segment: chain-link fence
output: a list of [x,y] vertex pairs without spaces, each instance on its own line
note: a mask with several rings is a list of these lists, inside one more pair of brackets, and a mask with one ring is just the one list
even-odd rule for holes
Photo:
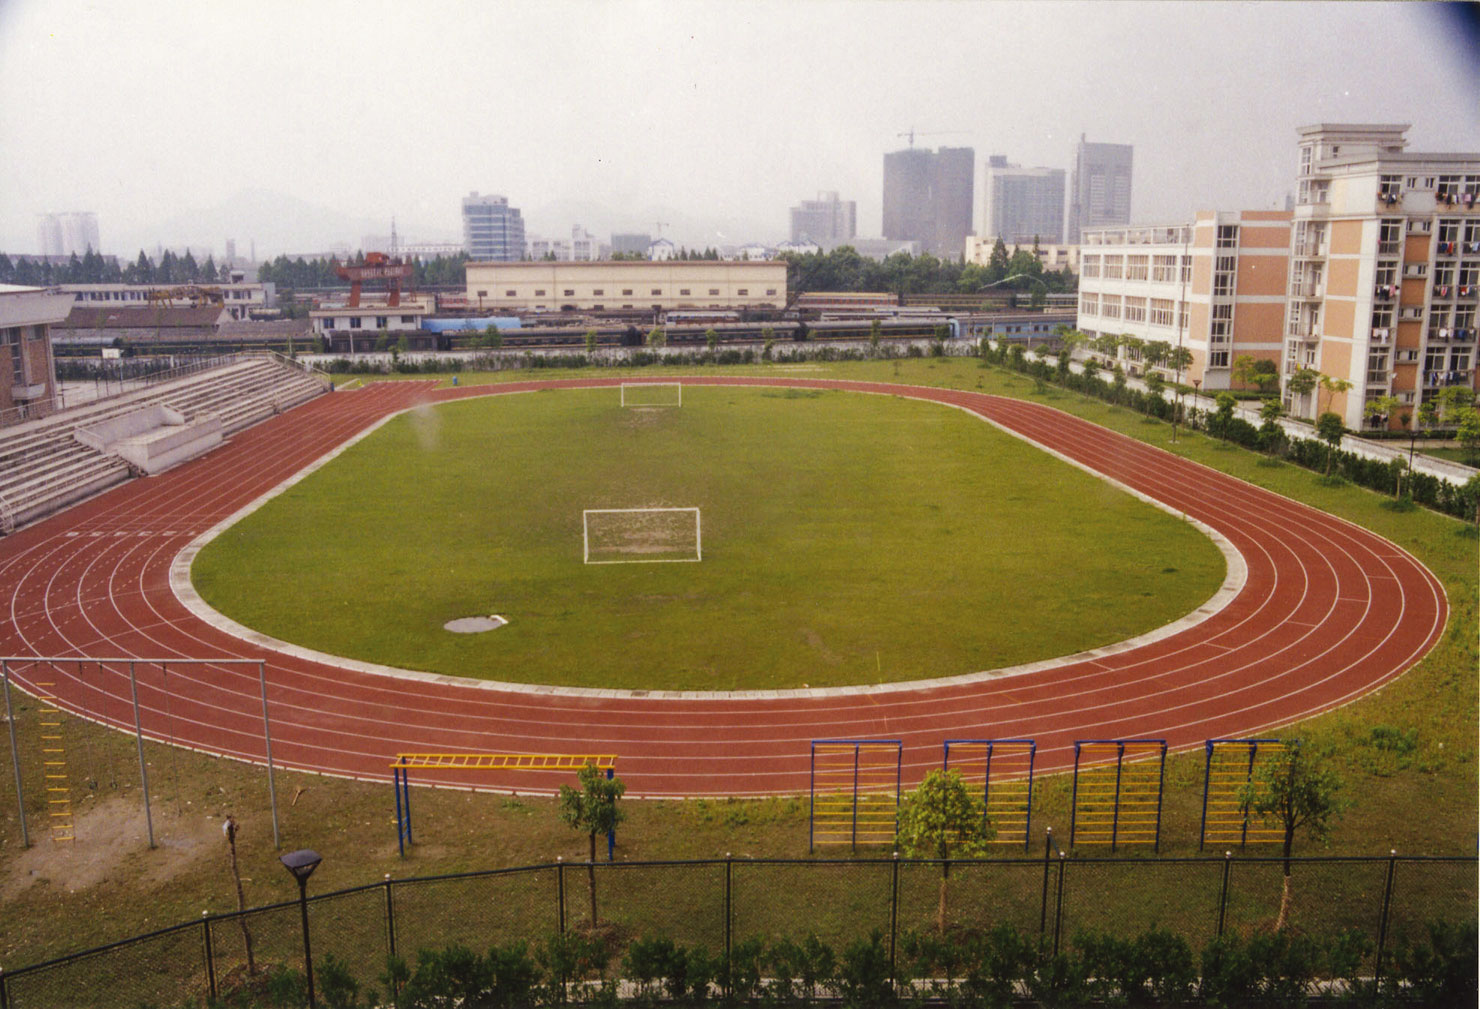
[[[950,862],[892,859],[781,860],[731,859],[675,862],[551,864],[470,874],[400,880],[310,897],[305,905],[314,961],[333,957],[358,979],[374,984],[392,953],[414,961],[418,951],[459,945],[476,950],[523,941],[535,944],[566,932],[603,937],[614,977],[628,946],[656,937],[725,957],[744,942],[817,939],[838,951],[879,933],[893,963],[900,941],[940,928],[986,930],[1005,924],[1045,949],[1074,951],[1087,935],[1134,937],[1154,928],[1171,931],[1197,952],[1219,935],[1268,933],[1285,905],[1290,927],[1315,939],[1354,933],[1364,943],[1366,976],[1381,974],[1384,951],[1425,936],[1429,922],[1473,922],[1477,903],[1477,859],[1459,857],[1295,858],[1286,866],[1279,857],[1117,858],[1068,857],[1050,846],[1041,857]],[[194,1005],[271,971],[304,966],[303,908],[294,901],[193,922],[0,975],[0,1009],[78,1006]]]

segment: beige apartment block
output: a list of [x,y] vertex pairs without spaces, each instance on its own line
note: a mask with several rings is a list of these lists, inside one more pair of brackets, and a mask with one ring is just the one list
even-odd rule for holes
[[[1287,211],[1199,211],[1192,223],[1166,226],[1097,229],[1084,232],[1080,254],[1079,329],[1092,337],[1112,332],[1190,350],[1193,361],[1182,377],[1214,391],[1233,386],[1233,363],[1243,355],[1280,362],[1292,214]],[[1117,355],[1130,373],[1143,372],[1139,353],[1122,347]]]
[[[1480,154],[1407,152],[1406,124],[1324,124],[1300,128],[1297,206],[1294,213],[1285,334],[1284,377],[1306,367],[1352,383],[1350,392],[1292,396],[1286,384],[1285,399],[1292,412],[1311,419],[1326,409],[1338,413],[1349,428],[1403,426],[1402,418],[1452,385],[1476,389],[1477,294],[1480,277]],[[1389,416],[1366,417],[1365,403],[1391,394],[1402,404]]]
[[468,306],[484,312],[587,310],[740,308],[785,307],[787,292],[787,264],[780,261],[669,260],[665,261],[537,262],[468,262],[466,275]]
[[[1071,273],[1079,273],[1079,245],[1016,245],[1011,242],[1003,242],[1010,255],[1017,248],[1024,248],[1034,253],[1046,271],[1060,271],[1067,268]],[[965,238],[964,257],[965,262],[984,266],[988,264],[997,240],[996,236],[981,236],[970,235]]]

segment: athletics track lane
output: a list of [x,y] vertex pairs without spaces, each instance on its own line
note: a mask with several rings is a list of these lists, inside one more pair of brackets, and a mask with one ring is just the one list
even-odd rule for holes
[[[1122,652],[1093,653],[1056,668],[1009,677],[847,695],[692,699],[547,694],[373,675],[266,651],[202,622],[182,606],[168,587],[171,560],[195,537],[383,417],[416,404],[541,388],[615,385],[619,380],[528,382],[434,390],[430,382],[386,382],[323,397],[236,436],[224,448],[160,476],[127,484],[0,541],[0,650],[8,654],[267,659],[275,761],[285,766],[382,779],[395,752],[455,751],[616,753],[633,796],[760,794],[805,791],[811,738],[864,737],[904,739],[907,782],[938,765],[944,738],[1037,738],[1040,770],[1069,767],[1075,738],[1165,737],[1174,748],[1197,746],[1206,738],[1254,734],[1345,703],[1382,685],[1412,666],[1442,633],[1448,608],[1437,579],[1402,549],[1359,527],[1045,406],[956,390],[826,380],[704,377],[684,383],[816,387],[904,395],[964,408],[1217,529],[1245,557],[1246,584],[1229,605],[1194,627]],[[211,752],[260,761],[264,755],[255,667],[140,667],[140,701],[146,733]],[[87,665],[51,671],[62,706],[115,725],[132,727],[127,669]],[[539,778],[483,775],[480,784],[531,791]],[[465,776],[419,772],[417,781],[469,784]],[[22,667],[13,676],[29,687],[35,671]]]

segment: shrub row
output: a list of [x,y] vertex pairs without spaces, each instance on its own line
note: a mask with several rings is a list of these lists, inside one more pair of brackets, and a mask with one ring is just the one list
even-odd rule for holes
[[1197,409],[1185,409],[1162,395],[1131,388],[1118,367],[1108,382],[1100,378],[1098,368],[1088,366],[1082,374],[1069,370],[1067,355],[1059,355],[1057,366],[1040,359],[1029,360],[1020,346],[991,345],[984,339],[977,352],[989,363],[1004,366],[1041,382],[1053,384],[1163,420],[1172,420],[1174,416],[1191,429],[1202,430],[1236,444],[1289,461],[1304,468],[1324,473],[1329,465],[1332,474],[1358,485],[1389,495],[1397,493],[1399,478],[1411,501],[1462,519],[1474,518],[1480,503],[1480,482],[1458,485],[1418,471],[1408,472],[1400,461],[1383,462],[1331,447],[1316,439],[1289,438],[1277,423],[1270,421],[1258,427],[1240,418]]
[[[836,952],[812,935],[803,941],[747,939],[734,945],[729,955],[700,947],[685,948],[665,937],[638,938],[615,965],[609,933],[553,935],[532,948],[521,941],[478,953],[461,946],[419,952],[413,964],[392,956],[376,984],[362,984],[332,955],[317,965],[317,999],[329,1009],[442,1009],[501,1009],[545,1005],[809,1006],[822,1002],[861,1009],[934,1005],[987,1009],[1012,1005],[1191,1007],[1344,1005],[1381,1006],[1473,1006],[1476,1002],[1476,925],[1472,922],[1457,926],[1431,924],[1426,942],[1401,945],[1392,952],[1388,975],[1379,983],[1362,970],[1373,952],[1369,940],[1353,932],[1325,940],[1283,932],[1220,936],[1196,954],[1184,938],[1159,928],[1135,937],[1093,932],[1075,936],[1068,951],[1053,953],[1037,940],[1004,925],[985,931],[906,933],[894,964],[879,931]],[[280,965],[254,983],[225,995],[216,1006],[302,1006],[306,993],[302,976]]]

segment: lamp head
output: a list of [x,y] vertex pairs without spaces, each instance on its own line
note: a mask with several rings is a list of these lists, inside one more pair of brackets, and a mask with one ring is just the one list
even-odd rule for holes
[[280,860],[299,883],[304,884],[322,861],[322,857],[315,851],[308,849],[302,849],[282,855]]

